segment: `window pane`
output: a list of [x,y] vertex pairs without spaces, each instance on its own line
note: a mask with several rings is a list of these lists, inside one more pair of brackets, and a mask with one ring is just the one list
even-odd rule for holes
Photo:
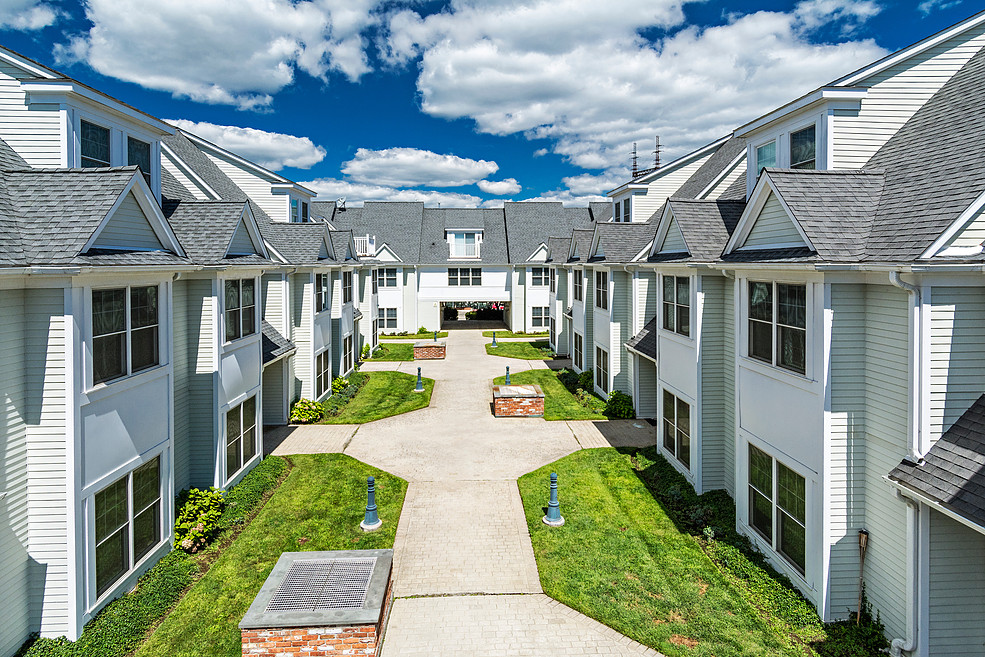
[[689,279],[685,277],[676,277],[676,303],[687,306],[689,306]]
[[125,309],[126,289],[113,289],[111,290],[92,290],[92,311],[93,335],[98,336],[121,331],[125,331]]
[[95,537],[97,544],[121,527],[126,526],[128,515],[127,492],[127,478],[123,477],[95,494]]
[[672,303],[663,303],[663,328],[672,332],[675,328],[675,312],[676,306]]
[[749,448],[749,482],[761,492],[771,498],[773,493],[772,476],[772,458],[760,450],[750,445]]
[[690,470],[690,440],[688,434],[678,429],[677,434],[677,448],[676,455],[679,461]]
[[689,307],[685,306],[677,306],[677,332],[682,335],[689,336]]
[[256,329],[255,320],[255,306],[247,306],[242,309],[242,335],[249,335],[254,333]]
[[239,437],[241,432],[241,418],[242,406],[237,406],[228,410],[226,418],[226,431],[227,435],[226,440],[227,444],[231,443]]
[[242,306],[254,305],[254,299],[255,279],[245,279],[241,281],[242,297]]
[[792,520],[787,514],[781,511],[778,515],[779,525],[779,551],[791,561],[792,561],[801,573],[805,572],[806,557],[806,534],[805,527]]
[[675,284],[674,277],[670,276],[663,276],[663,298],[665,302],[672,302],[675,298]]
[[756,151],[757,173],[761,173],[764,168],[776,166],[776,142],[772,141],[767,144],[758,147]]
[[133,528],[134,558],[136,562],[161,541],[160,530],[160,503],[156,502],[134,517]]
[[232,442],[227,444],[226,465],[226,475],[227,479],[232,477],[237,471],[241,469],[242,464],[241,457],[241,442],[238,437]]
[[802,523],[806,523],[806,510],[805,479],[782,464],[777,462],[777,503],[783,510]]
[[147,287],[131,288],[131,302],[130,306],[131,328],[135,329],[158,324],[158,286]]
[[256,455],[256,429],[254,428],[245,429],[242,440],[243,462],[245,464]]
[[244,429],[256,425],[256,397],[250,397],[242,403],[242,421]]
[[677,419],[676,423],[679,430],[689,435],[690,431],[690,408],[688,404],[680,399],[676,399],[677,411]]
[[768,362],[772,362],[772,324],[753,320],[749,321],[749,356],[758,359]]
[[815,169],[815,126],[813,125],[802,130],[792,133],[790,137],[791,168],[798,169]]
[[229,310],[237,308],[240,306],[239,293],[239,281],[225,281],[225,308]]
[[773,531],[772,510],[772,506],[770,501],[754,489],[750,488],[750,525],[759,531],[767,540],[772,541]]
[[97,595],[101,595],[124,573],[129,569],[129,552],[127,530],[123,528],[96,547],[96,575]]
[[136,139],[132,137],[128,137],[127,143],[128,151],[128,165],[134,165],[138,166],[145,177],[145,179],[149,178],[151,171],[151,148],[149,143]]
[[674,395],[664,389],[663,394],[663,418],[673,423],[675,421],[676,413],[676,399]]
[[780,366],[802,374],[806,372],[805,366],[806,362],[806,331],[801,329],[794,329],[781,326],[778,329],[779,350],[777,361]]
[[81,120],[80,128],[81,166],[86,168],[91,167],[101,167],[110,166],[110,133],[109,129]]
[[675,453],[675,428],[671,421],[664,419],[663,424],[663,434],[664,432],[663,442],[664,448],[671,453]]
[[93,364],[93,380],[94,384],[117,378],[126,374],[126,333],[119,333],[95,338],[94,337],[92,350]]
[[777,284],[777,305],[778,323],[798,328],[806,328],[806,286],[797,285]]
[[225,337],[226,341],[236,340],[240,335],[240,311],[237,309],[225,312]]
[[157,457],[137,468],[133,474],[133,499],[135,512],[140,512],[160,497],[160,457]]
[[136,372],[157,365],[159,361],[159,347],[158,326],[153,326],[131,331],[131,340],[132,350],[131,363],[132,371]]
[[749,318],[767,321],[772,321],[773,317],[772,284],[759,282],[749,282]]

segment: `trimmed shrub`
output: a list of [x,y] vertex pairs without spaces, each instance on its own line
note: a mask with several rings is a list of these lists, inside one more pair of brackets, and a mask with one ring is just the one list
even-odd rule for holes
[[342,392],[349,387],[350,383],[348,378],[339,376],[332,380],[332,394],[338,394]]
[[313,400],[304,398],[301,398],[292,406],[289,421],[293,424],[307,424],[316,422],[322,419],[324,412],[321,404]]
[[610,419],[631,419],[635,417],[635,414],[632,397],[627,394],[617,390],[613,390],[610,394],[605,406],[604,415]]
[[361,358],[365,360],[365,359],[369,358],[371,352],[370,345],[365,343],[361,351]]
[[428,328],[424,326],[420,326],[417,331],[418,334],[425,334],[431,332]]
[[177,501],[179,506],[174,531],[174,544],[189,553],[195,553],[212,541],[220,529],[219,522],[224,506],[223,493],[213,487],[207,490],[193,489],[181,494]]
[[594,386],[594,376],[592,370],[585,370],[578,375],[578,380],[577,387],[587,390],[593,390]]
[[[334,394],[322,404],[325,415],[331,417],[340,414],[345,407],[358,392],[365,383],[367,379],[367,374],[356,372],[346,379],[338,378],[333,382],[333,390]],[[336,392],[335,389],[335,383],[341,380],[346,382],[346,385]]]
[[219,521],[220,528],[223,530],[243,523],[248,515],[258,506],[267,492],[273,488],[287,467],[286,460],[276,456],[267,456],[255,467],[235,486],[228,491],[225,496],[225,508]]
[[579,386],[579,375],[568,369],[563,368],[557,372],[556,376],[564,387],[573,394]]

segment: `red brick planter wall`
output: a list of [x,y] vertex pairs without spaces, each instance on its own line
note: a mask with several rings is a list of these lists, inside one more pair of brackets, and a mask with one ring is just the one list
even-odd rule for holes
[[440,343],[430,343],[432,344],[420,345],[414,345],[414,360],[425,360],[444,359],[446,355],[446,349],[444,344]]

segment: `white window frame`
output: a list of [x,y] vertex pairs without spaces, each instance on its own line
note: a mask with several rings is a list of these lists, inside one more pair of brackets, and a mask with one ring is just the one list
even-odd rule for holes
[[[154,151],[153,144],[150,142],[128,134],[124,142],[127,154],[127,163],[129,167],[135,164],[130,162],[129,149],[131,140],[146,145],[148,150],[148,169],[152,169],[154,157],[153,156]],[[152,175],[150,170],[146,171],[146,172],[141,169],[141,173],[149,188],[152,186]]]
[[343,271],[341,276],[342,298],[342,304],[353,303],[353,275],[352,271]]
[[575,269],[573,275],[573,297],[575,301],[584,302],[584,271],[580,269]]
[[595,288],[594,303],[596,308],[609,311],[609,271],[595,270],[594,275]]
[[[693,325],[692,302],[694,285],[690,276],[680,276],[668,274],[662,274],[660,290],[661,298],[661,321],[660,325],[662,330],[686,338],[690,339]],[[687,281],[688,291],[687,313],[688,317],[688,329],[685,333],[680,330],[679,309],[685,307],[684,304],[679,303],[676,296],[678,279]],[[673,279],[675,297],[667,301],[665,287],[667,279]],[[668,328],[667,324],[668,312],[669,305],[673,313],[673,328]]]
[[549,270],[549,289],[550,293],[556,295],[557,287],[557,271],[555,267],[551,267]]
[[577,332],[573,332],[573,343],[572,348],[573,352],[572,359],[572,365],[580,370],[584,371],[584,339],[583,335]]
[[[663,386],[660,399],[661,409],[661,432],[660,449],[668,455],[690,474],[692,470],[694,449],[694,442],[693,438],[695,424],[694,405],[675,391]],[[686,431],[681,431],[681,404],[688,408],[688,425]],[[681,458],[681,454],[684,450],[680,440],[682,432],[687,439],[687,462]],[[667,408],[668,396],[672,399],[674,404],[672,422],[667,416]],[[670,423],[673,434],[671,440],[673,448],[667,447],[668,437],[668,423]]]
[[[793,572],[806,581],[809,562],[811,538],[808,520],[811,516],[811,502],[810,489],[811,479],[802,472],[779,459],[762,445],[746,442],[746,512],[745,525],[754,536],[780,558]],[[779,474],[781,466],[804,481],[804,520],[800,521],[788,510],[782,507],[779,500]],[[804,544],[803,567],[796,563],[795,559],[782,551],[780,513],[788,517],[803,529],[805,537]],[[759,489],[752,481],[751,453],[753,448],[771,460],[771,484],[772,490],[768,493]],[[771,512],[771,536],[767,536],[757,527],[753,525],[753,498],[754,492],[770,502]]]
[[326,393],[331,391],[332,377],[332,363],[331,348],[329,347],[316,354],[314,363],[315,381],[315,390],[316,398],[321,399]]
[[[79,124],[79,150],[78,157],[79,167],[84,168],[103,168],[113,166],[114,138],[114,131],[112,127],[98,121],[93,120],[89,118],[80,118]],[[109,161],[104,163],[102,160],[96,160],[93,158],[89,158],[83,154],[82,139],[82,126],[83,122],[102,129],[106,131],[108,137]],[[87,166],[82,163],[83,158],[89,159],[100,163],[95,166]]]
[[[447,268],[448,274],[448,285],[451,287],[465,287],[472,286],[476,287],[482,285],[482,268],[459,267]],[[477,277],[475,272],[479,272]],[[464,276],[462,272],[466,272]]]
[[549,271],[547,267],[531,267],[530,271],[531,281],[531,287],[545,287],[549,285]]
[[774,148],[773,164],[768,166],[774,167],[778,166],[779,150],[779,140],[776,136],[752,147],[756,164],[757,178],[761,174],[764,167],[759,161],[759,150],[767,145],[772,144]]
[[[805,167],[796,167],[795,164],[803,164],[813,160],[813,165],[809,170],[816,170],[818,162],[818,154],[820,137],[820,133],[817,122],[811,122],[798,128],[791,129],[788,135],[787,151],[788,159],[788,167],[792,169],[796,168],[803,169],[808,169]],[[812,160],[806,160],[796,163],[793,160],[792,146],[793,142],[793,135],[807,130],[813,128],[815,149],[814,156]]]
[[[452,259],[477,259],[480,257],[483,232],[479,231],[470,230],[468,231],[448,231],[449,257]],[[456,236],[463,235],[463,242],[467,242],[469,235],[473,236],[474,244],[474,253],[470,254],[466,253],[456,253]],[[464,244],[467,251],[469,244]]]
[[610,368],[609,353],[607,350],[596,344],[595,361],[594,366],[596,387],[602,390],[605,395],[608,395],[610,386],[609,379]]
[[[796,377],[809,379],[812,375],[813,286],[809,282],[781,280],[767,280],[751,278],[743,280],[742,295],[742,323],[743,337],[741,350],[744,356],[749,361]],[[772,304],[771,317],[771,361],[751,355],[751,321],[765,324],[766,320],[751,319],[751,309],[750,286],[755,283],[771,285]],[[778,290],[780,285],[803,287],[805,291],[804,328],[779,324],[779,297]],[[804,331],[804,372],[779,364],[780,341],[779,331],[780,327]]]
[[[88,297],[88,352],[89,356],[86,371],[87,380],[90,388],[112,384],[155,369],[165,365],[164,332],[162,325],[162,314],[167,311],[162,299],[162,287],[158,282],[145,285],[103,286],[91,288]],[[126,350],[125,371],[119,376],[95,383],[94,343],[95,339],[107,335],[120,334],[121,332],[108,333],[96,337],[93,316],[94,307],[93,292],[123,289],[125,300],[124,309],[125,335],[124,342]],[[157,323],[135,330],[144,330],[153,326],[157,326],[157,362],[134,372],[132,364],[133,355],[132,334],[132,289],[157,287]]]
[[353,351],[354,345],[353,335],[350,335],[344,338],[342,344],[342,360],[343,358],[342,369],[343,375],[346,375],[350,373],[354,366],[354,355]]
[[[223,460],[225,475],[224,481],[227,485],[242,472],[252,461],[262,456],[261,425],[259,418],[261,412],[259,396],[255,391],[252,395],[248,395],[236,404],[230,406],[223,415],[223,425],[224,439],[221,445],[223,452]],[[240,441],[239,451],[240,461],[236,470],[230,472],[230,464],[228,460],[228,449],[232,441],[228,432],[229,424],[228,419],[229,413],[238,409],[240,418],[238,434],[234,440]],[[245,441],[245,434],[248,427],[253,429],[253,454],[247,459],[243,448]],[[243,412],[246,402],[252,399],[254,403],[254,411],[252,421],[252,427],[246,424],[247,421]]]
[[[257,278],[253,277],[237,278],[221,279],[222,318],[222,335],[224,345],[259,334],[260,329],[260,320],[258,313],[260,308],[259,299],[259,286]],[[228,338],[227,324],[229,311],[239,309],[239,332],[236,337]],[[238,304],[234,309],[226,306],[226,284],[231,282],[238,283]],[[252,281],[254,293],[252,306],[244,306],[242,300],[242,285],[243,281]],[[245,332],[243,326],[244,308],[252,308],[253,328],[249,333]]]
[[547,320],[550,318],[550,306],[533,306],[531,309],[531,326],[535,328],[544,328],[548,326]]
[[397,281],[398,277],[397,268],[379,268],[375,270],[377,272],[377,279],[379,287],[397,288],[398,284]]
[[315,314],[330,310],[331,306],[330,300],[331,288],[331,281],[330,274],[326,272],[324,273],[316,273],[314,290],[315,300]]
[[377,307],[377,319],[383,329],[392,329],[396,330],[398,327],[398,309],[395,307]]

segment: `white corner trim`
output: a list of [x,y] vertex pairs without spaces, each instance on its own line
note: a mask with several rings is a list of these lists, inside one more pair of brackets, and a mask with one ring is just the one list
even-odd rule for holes
[[213,197],[209,200],[221,200],[221,196],[210,186],[183,160],[164,142],[160,142],[162,153],[166,154],[170,162],[183,173],[187,177],[199,186],[200,190],[208,196]]
[[960,252],[946,253],[952,249],[961,249],[973,247],[953,247],[945,249],[946,245],[972,222],[975,217],[985,206],[985,193],[981,193],[972,203],[933,243],[919,258],[928,259],[940,255],[972,255],[982,252],[980,250],[964,253]]
[[740,162],[746,159],[747,155],[746,149],[742,149],[738,155],[694,198],[704,200],[707,196],[720,182],[734,171]]

